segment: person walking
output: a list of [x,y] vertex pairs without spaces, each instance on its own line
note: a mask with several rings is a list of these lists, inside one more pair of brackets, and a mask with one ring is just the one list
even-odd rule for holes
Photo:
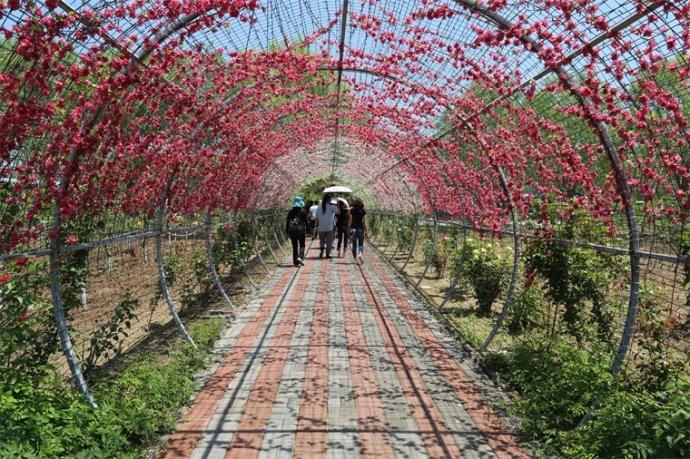
[[325,194],[322,199],[321,204],[317,207],[316,220],[318,227],[320,252],[319,257],[322,258],[325,250],[326,258],[331,258],[330,254],[332,250],[334,235],[334,224],[337,211],[336,206],[331,203],[331,194]]
[[309,209],[309,217],[311,224],[310,233],[313,241],[317,237],[318,227],[316,220],[316,215],[318,208],[318,201],[310,201],[311,205]]
[[338,206],[339,212],[336,218],[337,242],[337,256],[341,258],[341,245],[342,247],[342,256],[346,255],[348,244],[348,236],[349,232],[348,228],[349,224],[350,214],[348,206],[345,200],[341,198],[338,198]]
[[350,240],[352,248],[352,253],[354,261],[357,262],[359,257],[359,262],[363,263],[364,238],[366,227],[365,217],[366,213],[362,199],[355,199],[352,205],[352,209],[350,212],[350,218],[348,228],[350,232]]
[[300,196],[294,198],[291,210],[288,212],[286,220],[286,233],[289,237],[291,241],[293,250],[293,266],[304,266],[305,244],[307,228],[307,213],[304,207],[304,201]]

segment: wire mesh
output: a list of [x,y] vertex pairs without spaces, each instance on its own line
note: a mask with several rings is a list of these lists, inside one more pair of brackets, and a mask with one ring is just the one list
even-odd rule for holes
[[[281,213],[274,212],[300,184],[314,177],[344,177],[372,196],[369,241],[393,264],[404,271],[414,286],[464,325],[477,347],[484,343],[503,304],[512,308],[489,350],[500,350],[517,333],[536,326],[546,333],[561,334],[585,347],[602,335],[612,346],[624,338],[626,321],[635,318],[626,371],[644,367],[654,352],[680,357],[689,350],[690,316],[687,219],[690,209],[688,2],[573,2],[509,2],[490,8],[464,0],[445,3],[392,0],[353,2],[346,13],[334,2],[265,0],[259,9],[243,3],[236,12],[210,1],[207,11],[193,2],[148,5],[135,1],[3,2],[0,43],[0,239],[2,328],[35,319],[34,331],[49,331],[50,275],[59,288],[76,357],[86,375],[169,325],[171,314],[232,314],[216,285],[237,305],[285,255]],[[530,290],[534,268],[555,270],[553,255],[576,261],[570,268],[586,282],[585,264],[604,277],[608,288],[569,304],[542,279]],[[517,215],[522,254],[516,296],[508,301],[514,211]],[[54,335],[47,346],[58,369],[68,372]],[[163,284],[156,261],[155,239],[162,238]],[[530,295],[544,295],[545,310],[530,311]],[[208,258],[207,225],[200,215],[219,211],[211,220]],[[471,276],[478,263],[485,269],[481,283]],[[30,298],[34,309],[26,309],[17,298]],[[166,210],[163,224],[155,221],[158,209]],[[639,293],[634,274],[640,265]]]

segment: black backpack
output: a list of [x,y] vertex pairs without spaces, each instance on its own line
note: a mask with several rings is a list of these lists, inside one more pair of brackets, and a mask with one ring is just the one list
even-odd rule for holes
[[288,231],[290,236],[294,237],[298,237],[302,235],[306,234],[306,228],[302,220],[299,216],[294,216],[291,220],[289,224]]

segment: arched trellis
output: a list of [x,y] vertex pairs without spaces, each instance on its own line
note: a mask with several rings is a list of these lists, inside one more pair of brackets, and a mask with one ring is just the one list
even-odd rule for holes
[[[632,309],[629,305],[628,312],[628,317],[626,321],[626,324],[631,324],[631,319]],[[63,248],[58,245],[59,244],[59,240],[58,240],[55,247],[51,246],[51,250],[58,251],[62,249]],[[622,360],[617,360],[614,364],[614,374],[617,370],[615,365],[618,365],[618,369],[620,368],[620,364],[622,364]],[[660,7],[663,3],[668,3],[666,2],[658,2],[653,5],[655,9],[656,8]],[[635,250],[634,243],[629,250],[630,250],[631,258],[635,252],[634,248]],[[627,180],[622,180],[626,178],[624,177],[619,180],[619,182],[623,185],[627,185]],[[476,5],[470,5],[469,3],[465,2],[467,5],[472,7],[472,11],[477,12],[476,8]],[[59,220],[57,217],[55,220],[55,224],[54,228],[58,230],[58,226]],[[621,172],[624,172],[624,168],[622,166],[619,160],[618,164],[618,168],[619,166]],[[628,205],[630,205],[630,200],[628,194],[628,198],[627,202],[624,195],[623,200]],[[613,158],[608,158],[615,164],[616,164],[615,155]],[[623,346],[623,342],[622,341],[619,347],[619,356],[620,354],[620,350]],[[619,27],[617,26],[611,30],[615,30]],[[587,106],[586,101],[585,101],[583,106]],[[634,222],[634,214],[632,215],[633,219],[633,224]],[[591,111],[588,111],[589,114],[592,115]],[[66,181],[65,179],[64,183],[68,183],[67,179]],[[639,253],[639,243],[637,249]],[[639,259],[638,261],[638,270],[639,268]],[[632,20],[627,22],[632,23]],[[548,73],[552,70],[547,70]],[[531,49],[535,52],[537,50]],[[594,117],[589,118],[593,120]],[[630,221],[630,216],[628,217],[629,221]],[[56,215],[59,217],[59,213]],[[633,316],[632,315],[634,321],[634,314]],[[633,210],[634,211],[635,210],[631,208],[631,210]],[[628,188],[628,192],[630,191]],[[631,234],[632,236],[632,231]],[[634,270],[633,273],[634,275]]]
[[[551,72],[556,73],[584,109],[609,158],[626,214],[629,233],[629,246],[631,279],[628,312],[622,336],[611,371],[615,376],[621,368],[631,340],[636,315],[640,284],[640,241],[630,187],[616,148],[603,121],[597,120],[590,108],[591,102],[575,90],[573,80],[563,66],[559,65],[554,68],[546,70],[539,75],[540,78]],[[485,350],[493,339],[508,311],[517,280],[519,246],[516,215],[504,173],[499,170],[501,185],[513,211],[513,223],[515,243],[515,252],[509,292],[503,309],[492,331],[482,346]],[[507,33],[512,34],[513,25],[509,20],[498,13],[475,3],[462,0],[453,0],[459,5],[486,18]],[[515,37],[530,47],[528,49],[539,55],[544,47],[534,38],[526,34]],[[662,5],[658,4],[614,27],[614,31],[628,26],[636,20],[650,14]],[[434,232],[432,255],[435,247],[436,232]],[[595,41],[604,40],[600,35]],[[364,73],[376,73],[365,69]],[[467,125],[465,120],[461,120],[461,124]],[[425,274],[430,263],[426,263]],[[398,82],[394,77],[387,77]],[[572,59],[574,55],[567,59]]]
[[[55,320],[58,327],[62,349],[66,357],[73,376],[79,389],[86,397],[90,405],[97,407],[96,402],[89,389],[82,373],[69,336],[65,319],[60,290],[60,272],[58,255],[60,249],[61,203],[59,198],[55,200],[53,215],[52,230],[53,236],[50,241],[51,291]],[[163,193],[158,216],[158,233],[156,237],[156,252],[158,261],[161,286],[175,321],[189,342],[194,344],[177,315],[169,295],[162,263],[161,235],[163,218],[168,190]],[[190,15],[182,18],[178,21],[171,24],[156,34],[153,39],[154,44],[158,44],[164,41],[199,15]],[[60,188],[60,195],[65,195],[69,189],[70,179],[69,172],[74,171],[79,155],[77,148],[72,148],[68,154],[66,171],[61,179]],[[117,73],[125,77],[135,66],[142,62],[155,49],[151,47],[141,49],[130,57],[129,64]],[[92,129],[104,107],[99,104],[84,121],[84,131]],[[69,7],[70,12],[75,12]],[[175,177],[171,175],[170,180]]]
[[[637,309],[640,285],[640,239],[635,212],[632,201],[632,195],[627,176],[624,170],[617,150],[611,138],[604,122],[596,118],[590,108],[591,102],[574,89],[574,84],[570,76],[563,66],[559,65],[552,70],[559,76],[571,93],[585,110],[608,156],[623,203],[627,220],[629,235],[630,267],[631,277],[628,311],[622,336],[611,371],[614,376],[620,371],[632,338]],[[488,18],[503,30],[510,34],[514,24],[498,13],[466,0],[453,0],[459,5]],[[542,45],[534,38],[528,35],[519,35],[518,39],[527,45],[531,46],[531,50],[538,55],[543,49]],[[647,15],[652,12],[655,8],[648,10]],[[487,339],[484,346],[488,346],[489,340]]]

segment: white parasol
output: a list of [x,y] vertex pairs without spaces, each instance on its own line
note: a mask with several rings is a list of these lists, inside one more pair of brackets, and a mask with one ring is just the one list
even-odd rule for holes
[[343,186],[332,186],[325,188],[322,193],[352,193],[352,191],[350,188]]

